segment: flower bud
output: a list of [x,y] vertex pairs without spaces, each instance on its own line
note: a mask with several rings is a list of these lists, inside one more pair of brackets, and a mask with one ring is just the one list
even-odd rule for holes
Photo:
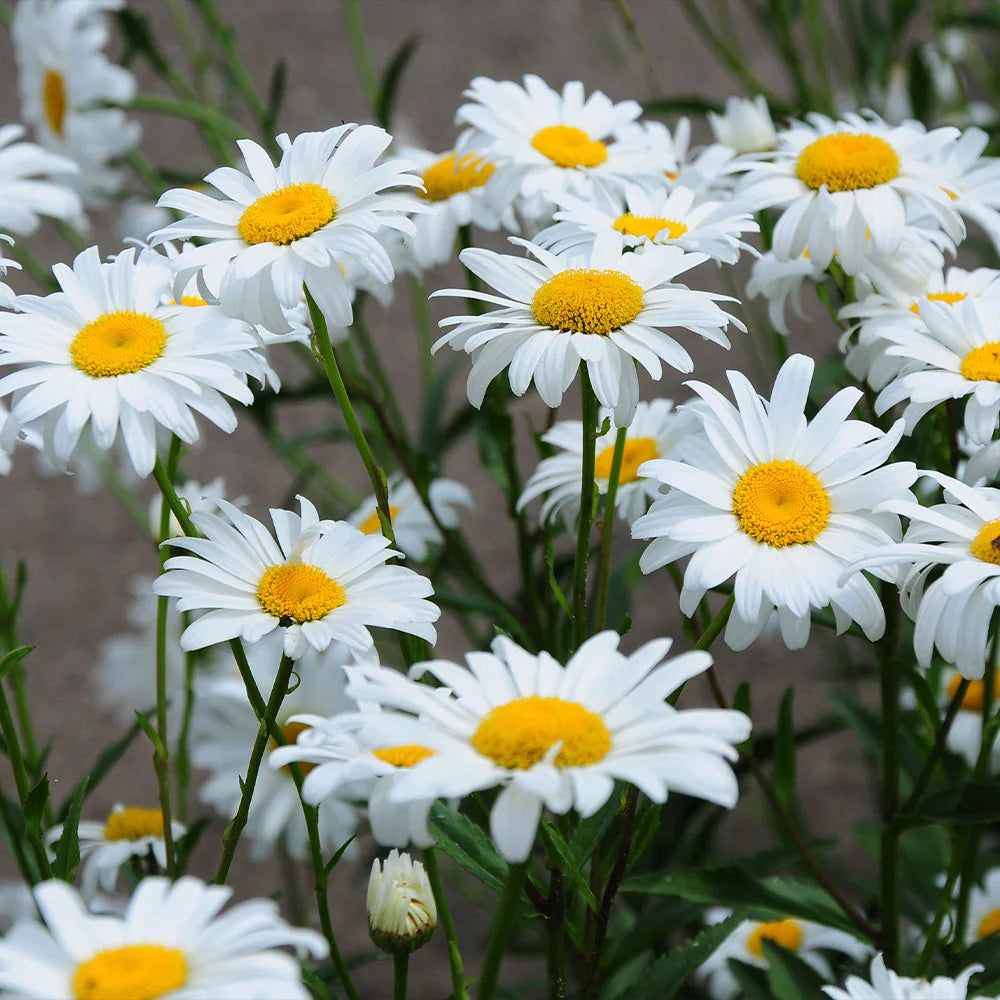
[[423,946],[431,937],[437,922],[437,912],[434,898],[423,864],[412,861],[409,855],[393,849],[382,867],[377,859],[373,862],[367,896],[367,911],[370,937],[379,948],[391,954],[409,953]]
[[717,142],[734,149],[738,153],[760,152],[774,149],[777,141],[776,134],[765,97],[759,95],[752,100],[744,98],[734,97],[727,98],[724,115],[708,114],[709,123]]

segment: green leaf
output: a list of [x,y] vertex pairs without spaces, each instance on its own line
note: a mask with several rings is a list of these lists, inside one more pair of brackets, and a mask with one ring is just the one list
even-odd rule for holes
[[334,869],[339,863],[347,849],[356,838],[356,834],[350,837],[334,854],[324,867],[324,876],[328,877]]
[[559,604],[567,614],[572,615],[570,606],[565,594],[557,581],[554,566],[554,545],[551,536],[547,539],[544,554],[544,558],[547,569],[549,586],[556,598]]
[[305,985],[313,995],[320,1000],[334,1000],[334,996],[324,982],[315,973],[308,969],[303,967],[301,970],[302,980]]
[[391,121],[396,97],[404,72],[418,45],[419,41],[417,34],[412,34],[403,41],[391,58],[383,74],[376,103],[375,114],[376,120],[386,131],[391,131]]
[[581,867],[589,859],[620,811],[620,797],[613,794],[597,813],[581,821],[570,840],[570,845],[576,863]]
[[31,788],[23,807],[23,816],[26,829],[30,837],[36,840],[42,840],[42,818],[49,799],[49,782],[47,774],[43,774],[39,781]]
[[209,818],[201,817],[189,825],[183,835],[174,842],[174,850],[178,874],[183,874],[187,867],[188,861],[198,842],[209,824]]
[[1000,786],[970,782],[965,785],[926,797],[920,805],[913,817],[917,822],[937,823],[949,825],[979,825],[1000,820]]
[[77,787],[69,803],[58,843],[53,871],[54,877],[73,883],[73,873],[80,860],[78,833],[81,812],[89,781],[88,777],[84,777]]
[[153,746],[155,752],[161,759],[166,760],[168,756],[164,747],[155,729],[149,719],[141,713],[136,710],[135,715],[137,723],[141,728]]
[[689,95],[680,95],[670,98],[659,98],[643,103],[643,110],[645,115],[672,115],[678,113],[706,114],[710,112],[722,114],[724,109],[720,103],[694,94]]
[[794,953],[782,947],[771,940],[764,938],[762,942],[764,955],[768,963],[768,979],[774,1000],[811,1000],[823,996],[822,989],[824,982],[817,972]]
[[794,792],[796,775],[795,734],[793,711],[794,695],[794,687],[789,687],[783,695],[779,709],[775,739],[773,777],[775,794],[786,812],[790,809]]
[[287,61],[280,58],[273,66],[268,88],[265,114],[268,132],[273,132],[280,114],[286,90],[287,76]]
[[739,984],[741,1000],[774,1000],[770,988],[765,970],[731,958],[727,962],[727,967]]
[[550,867],[555,867],[561,860],[566,872],[576,884],[581,892],[588,907],[596,913],[599,908],[599,904],[592,891],[586,877],[578,865],[573,851],[556,826],[549,821],[543,819],[539,829],[542,842],[547,854],[553,863]]
[[431,808],[429,825],[438,847],[464,869],[498,892],[502,890],[508,876],[508,865],[496,851],[490,839],[485,832],[466,816],[452,811],[439,802]]
[[10,671],[35,648],[32,646],[22,646],[14,649],[9,652],[0,659],[0,682],[4,679]]

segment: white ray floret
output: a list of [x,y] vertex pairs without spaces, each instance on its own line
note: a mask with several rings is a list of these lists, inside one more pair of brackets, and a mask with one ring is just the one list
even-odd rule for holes
[[78,171],[77,165],[66,157],[49,151],[34,143],[19,141],[25,133],[24,126],[11,124],[0,127],[0,231],[26,236],[35,232],[42,216],[68,222],[80,230],[87,226],[80,196],[60,179]]
[[[939,976],[929,980],[904,977],[886,968],[884,957],[880,953],[872,961],[869,980],[856,976],[848,976],[844,988],[827,986],[822,989],[832,1000],[901,1000],[967,1000],[968,986],[971,977],[984,968],[980,965],[971,965],[955,978]],[[981,1000],[996,1000],[985,997]]]

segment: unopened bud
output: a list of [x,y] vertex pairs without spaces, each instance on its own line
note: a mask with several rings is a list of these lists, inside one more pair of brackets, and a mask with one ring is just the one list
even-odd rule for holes
[[431,937],[437,922],[437,912],[434,898],[423,864],[412,861],[409,855],[393,849],[382,867],[377,859],[373,862],[367,896],[367,911],[370,937],[379,948],[391,954],[409,953],[423,946]]

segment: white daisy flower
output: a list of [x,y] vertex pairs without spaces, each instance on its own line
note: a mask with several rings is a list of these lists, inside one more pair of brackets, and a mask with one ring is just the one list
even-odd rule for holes
[[648,191],[636,185],[628,185],[623,196],[599,190],[587,201],[568,195],[560,195],[554,198],[560,209],[554,215],[556,223],[537,234],[533,241],[559,255],[570,249],[589,248],[600,232],[620,232],[625,246],[634,249],[656,244],[673,245],[690,252],[701,252],[718,261],[732,264],[738,260],[741,249],[757,253],[740,238],[741,233],[758,233],[759,225],[739,202],[726,202],[697,199],[694,190],[676,184],[671,190]]
[[1000,932],[1000,868],[991,868],[984,873],[979,883],[973,886],[969,894],[965,939],[967,945],[971,945],[986,937]]
[[797,123],[779,135],[774,160],[744,160],[746,175],[737,191],[755,209],[778,207],[784,210],[774,229],[773,250],[783,259],[797,258],[807,249],[818,267],[827,268],[837,251],[838,262],[847,274],[855,274],[863,262],[865,241],[869,236],[877,253],[886,256],[897,252],[910,213],[926,213],[954,241],[965,236],[961,217],[944,189],[944,174],[935,156],[958,137],[957,129],[945,128],[924,131],[909,123],[892,128],[875,116],[847,115],[839,122],[818,114],[809,114],[807,123]]
[[767,251],[753,262],[751,276],[746,287],[747,298],[751,300],[761,297],[767,300],[769,321],[775,329],[786,336],[791,334],[785,318],[786,306],[790,298],[793,313],[800,319],[807,318],[801,304],[801,287],[806,280],[819,284],[824,280],[825,269],[818,267],[807,253],[790,260],[779,258],[771,251]]
[[657,381],[662,375],[662,360],[679,371],[690,372],[694,365],[687,351],[660,328],[680,326],[729,349],[724,330],[731,321],[740,331],[746,328],[716,304],[727,297],[691,289],[673,279],[708,258],[703,254],[686,254],[677,247],[651,246],[643,253],[624,253],[620,241],[610,237],[598,239],[588,253],[553,254],[527,241],[510,238],[536,258],[521,258],[476,248],[463,250],[459,260],[500,294],[448,288],[433,295],[455,295],[490,303],[500,307],[482,315],[460,315],[441,320],[439,326],[454,328],[434,344],[433,351],[446,344],[473,356],[467,390],[470,402],[478,409],[490,382],[507,366],[512,393],[523,396],[533,380],[546,406],[557,407],[584,362],[599,403],[613,409],[619,426],[632,420],[639,394],[636,361]]
[[[788,917],[780,920],[767,921],[743,920],[700,968],[697,975],[707,980],[707,991],[714,1000],[732,1000],[741,994],[741,987],[729,969],[728,962],[732,959],[761,968],[766,968],[768,964],[763,949],[763,940],[769,940],[794,953],[826,979],[833,978],[829,962],[822,952],[834,950],[860,961],[870,954],[872,949],[845,932],[802,919]],[[707,914],[708,923],[718,923],[730,916],[732,911],[716,907]]]
[[809,422],[803,414],[815,364],[808,357],[793,354],[779,370],[770,400],[762,399],[740,372],[727,372],[737,406],[703,382],[688,383],[704,402],[696,410],[703,433],[686,437],[676,446],[680,460],[657,459],[640,468],[640,474],[672,488],[632,528],[633,537],[654,539],[639,560],[645,574],[690,554],[679,605],[690,618],[707,591],[734,577],[734,603],[724,639],[731,648],[744,649],[753,642],[776,611],[784,643],[794,650],[808,642],[812,609],[832,606],[839,633],[856,620],[872,642],[885,631],[883,607],[871,583],[860,573],[838,582],[845,566],[900,537],[899,519],[893,514],[871,513],[878,503],[895,498],[914,499],[908,488],[918,476],[913,463],[884,464],[903,433],[899,422],[886,434],[868,423],[847,419],[863,393],[855,388],[840,390]]
[[691,130],[689,118],[680,118],[672,135],[662,122],[645,122],[633,128],[644,128],[650,136],[659,135],[661,142],[667,142],[666,136],[670,136],[669,145],[676,157],[676,166],[669,169],[667,175],[669,184],[688,188],[696,192],[699,198],[725,201],[732,197],[735,184],[735,171],[739,162],[738,155],[734,149],[721,143],[713,143],[704,147],[691,147]]
[[[188,507],[190,513],[212,513],[218,508],[218,501],[226,499],[226,489],[224,477],[218,477],[204,484],[196,480],[175,484],[174,488],[177,495]],[[163,501],[161,495],[157,493],[150,501],[148,509],[148,524],[151,535],[155,538],[159,538],[160,522]],[[183,529],[172,512],[169,519],[168,537],[179,537],[184,535]],[[248,498],[242,497],[232,501],[235,506],[242,507],[247,504]]]
[[[242,794],[241,783],[259,727],[240,676],[200,682],[192,720],[191,762],[209,773],[198,796],[227,821],[236,814]],[[308,835],[299,798],[291,773],[284,767],[262,767],[258,773],[245,831],[254,860],[262,861],[272,857],[279,843],[293,859],[308,858]],[[292,719],[307,710],[330,716],[355,711],[357,706],[344,693],[346,679],[342,667],[352,659],[344,647],[334,642],[323,654],[310,650],[296,665],[298,685],[283,698],[276,722],[291,745],[308,726]],[[358,817],[354,807],[340,798],[322,802],[318,817],[320,840],[325,851],[333,852],[352,836]],[[262,696],[266,699],[274,683],[282,651],[280,637],[273,635],[245,647],[250,668]],[[311,765],[302,764],[302,771],[307,774]]]
[[955,208],[962,216],[975,222],[987,235],[996,249],[1000,251],[1000,164],[999,158],[981,156],[989,142],[989,135],[980,128],[968,128],[946,152],[941,165],[947,176],[946,193],[952,198]]
[[200,437],[194,413],[200,413],[228,433],[236,428],[236,417],[225,396],[250,404],[254,397],[246,381],[248,373],[259,374],[264,367],[253,332],[213,311],[161,304],[170,287],[170,273],[163,256],[127,249],[111,263],[102,263],[96,246],[77,255],[72,268],[57,263],[53,270],[62,290],[46,296],[22,295],[15,300],[20,313],[0,313],[0,366],[17,366],[17,370],[0,377],[0,397],[12,393],[11,422],[19,427],[44,417],[46,445],[57,462],[65,463],[75,448],[83,428],[89,424],[99,449],[110,449],[120,429],[132,464],[138,476],[149,475],[156,461],[156,429],[159,424],[190,444]]
[[171,222],[174,216],[169,210],[158,207],[155,203],[138,198],[128,198],[121,203],[118,221],[118,233],[123,243],[127,244],[134,241],[144,244],[148,241],[150,234]]
[[43,146],[78,163],[79,172],[65,178],[89,203],[100,204],[120,189],[123,171],[111,166],[137,144],[140,131],[139,123],[129,120],[122,110],[103,106],[103,102],[119,104],[129,102],[136,92],[136,80],[130,71],[109,61],[102,50],[109,40],[105,12],[123,8],[123,0],[76,0],[71,4],[58,0],[20,0],[11,27],[24,122],[29,123]]
[[200,238],[203,245],[186,248],[174,263],[181,274],[203,273],[207,288],[218,289],[221,306],[228,313],[282,334],[291,329],[284,311],[297,307],[305,284],[332,326],[345,327],[352,322],[351,291],[338,265],[347,259],[361,266],[380,282],[393,279],[392,261],[375,235],[384,226],[412,236],[415,228],[404,212],[412,209],[412,199],[387,189],[420,186],[420,179],[406,172],[410,164],[394,159],[375,165],[391,141],[391,135],[376,126],[347,124],[321,132],[302,133],[292,140],[285,133],[276,138],[283,154],[276,168],[263,148],[249,139],[238,142],[250,176],[228,166],[215,169],[204,180],[220,193],[216,196],[180,187],[164,193],[158,204],[187,214],[154,234],[151,241]]
[[[395,778],[390,797],[400,802],[457,797],[500,786],[490,817],[491,834],[499,852],[512,863],[529,857],[543,806],[560,815],[572,809],[585,818],[595,813],[613,793],[616,779],[632,783],[654,801],[663,802],[672,790],[731,807],[739,793],[730,764],[738,755],[732,745],[747,738],[751,722],[743,713],[714,709],[676,710],[664,699],[682,683],[711,665],[708,653],[691,652],[663,662],[672,640],[654,640],[628,657],[618,651],[619,635],[609,630],[585,641],[564,667],[546,653],[531,654],[503,636],[495,640],[490,651],[467,654],[468,668],[441,659],[414,665],[408,678],[388,668],[348,667],[349,695],[380,705],[387,710],[367,717],[367,738],[418,745],[435,751]],[[445,685],[443,692],[418,682],[427,673]]]
[[218,514],[193,514],[192,521],[204,537],[171,539],[170,545],[194,553],[167,559],[165,574],[154,584],[154,592],[177,597],[180,611],[208,610],[185,630],[180,642],[183,649],[198,649],[239,636],[254,643],[277,628],[283,631],[285,653],[297,660],[311,647],[322,653],[334,639],[359,652],[374,644],[368,626],[396,629],[435,643],[436,635],[433,625],[441,613],[427,598],[433,592],[429,580],[404,567],[385,563],[397,554],[382,535],[367,535],[343,521],[320,520],[315,507],[300,495],[301,515],[278,509],[270,510],[277,542],[262,523],[221,500]]
[[15,426],[4,428],[9,419],[9,412],[6,407],[0,404],[0,476],[8,475],[13,465],[12,456],[18,444],[25,443],[36,449],[40,449],[44,446],[40,435],[33,429],[23,429]]
[[[647,461],[671,456],[678,442],[696,426],[696,419],[687,410],[675,411],[671,400],[659,399],[639,403],[627,430],[615,501],[616,514],[630,525],[646,511],[659,492],[659,484],[638,477],[638,467]],[[518,511],[538,497],[545,495],[541,510],[542,521],[561,516],[572,521],[578,512],[583,462],[582,451],[582,423],[578,421],[560,421],[541,437],[543,441],[561,451],[555,455],[542,460],[527,482],[517,504]],[[618,429],[608,411],[601,411],[596,425],[601,428],[605,418],[612,420],[609,430],[596,439],[595,480],[601,496],[607,493]]]
[[886,968],[882,954],[878,954],[872,961],[869,981],[853,975],[847,978],[844,989],[831,986],[823,987],[824,992],[833,1000],[924,1000],[966,1000],[968,993],[968,984],[971,977],[984,968],[980,965],[971,965],[956,978],[938,976],[931,981],[900,976]]
[[595,92],[585,99],[581,81],[567,82],[560,94],[535,75],[525,75],[523,87],[512,81],[495,81],[481,76],[472,80],[464,95],[472,102],[459,106],[455,124],[471,126],[458,139],[457,149],[460,154],[479,153],[497,168],[492,184],[514,198],[521,214],[532,221],[550,215],[553,194],[568,192],[587,199],[599,187],[621,190],[627,182],[662,185],[664,172],[674,165],[640,132],[630,131],[627,138],[621,133],[639,117],[642,107],[632,100],[615,104],[602,92]]
[[[970,681],[946,738],[946,745],[949,750],[964,759],[971,768],[975,766],[981,749],[983,732],[982,715],[985,687],[984,680]],[[948,706],[957,693],[963,678],[960,672],[951,668],[945,668],[942,672],[939,702],[943,717]],[[991,750],[991,772],[1000,771],[1000,746],[994,741]],[[994,704],[1000,705],[1000,675],[994,679]],[[1000,928],[999,920],[996,928]]]
[[[437,522],[447,528],[457,528],[459,521],[458,507],[472,507],[472,497],[467,487],[457,481],[441,478],[433,480],[429,486],[428,497],[434,517],[421,500],[415,485],[409,480],[395,475],[389,478],[388,487],[389,513],[397,547],[409,558],[419,562],[426,561],[430,547],[440,545],[443,541]],[[346,520],[365,534],[376,534],[382,532],[376,509],[376,499],[374,494],[366,498]]]
[[0,230],[22,236],[34,234],[42,216],[65,221],[81,230],[86,226],[81,197],[59,178],[77,171],[78,167],[72,160],[44,149],[35,143],[19,141],[26,131],[22,125],[0,126]]
[[0,988],[14,996],[44,1000],[77,1000],[81,998],[153,996],[165,1000],[192,1000],[209,996],[227,1000],[307,1000],[310,994],[301,981],[300,961],[279,949],[291,947],[320,959],[328,953],[325,941],[315,931],[294,928],[283,921],[273,900],[254,899],[238,903],[221,916],[220,912],[233,893],[229,887],[209,885],[187,875],[173,883],[164,878],[147,878],[138,883],[124,915],[91,915],[77,892],[63,881],[50,880],[35,887],[35,898],[45,925],[32,921],[19,922],[0,943]]
[[773,150],[777,144],[777,134],[770,113],[766,98],[762,95],[757,95],[753,99],[730,96],[726,100],[723,114],[707,113],[708,122],[717,143],[727,146],[739,154],[763,152]]
[[[134,857],[141,861],[151,857],[162,871],[167,865],[163,814],[159,808],[128,807],[117,803],[104,822],[80,821],[78,829],[80,857],[82,862],[81,881],[81,894],[85,900],[92,902],[99,888],[106,893],[113,893],[116,889],[120,867]],[[59,824],[47,831],[45,839],[51,851],[63,834],[63,825]],[[182,823],[171,821],[171,830],[174,841],[184,835],[186,828]]]

